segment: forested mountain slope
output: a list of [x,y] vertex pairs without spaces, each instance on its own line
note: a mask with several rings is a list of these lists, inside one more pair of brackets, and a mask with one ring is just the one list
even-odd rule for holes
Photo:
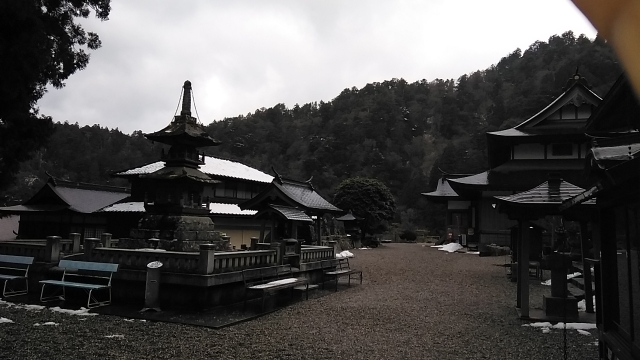
[[[206,151],[212,155],[240,161],[266,172],[273,166],[283,175],[299,179],[313,178],[315,188],[330,199],[341,180],[358,175],[379,179],[389,187],[396,198],[398,209],[397,220],[408,226],[431,226],[438,219],[436,207],[427,204],[419,193],[431,190],[439,175],[438,167],[449,172],[475,173],[486,169],[485,132],[512,126],[535,114],[561,93],[566,80],[578,70],[590,83],[597,94],[603,96],[621,71],[610,47],[600,38],[593,40],[569,32],[532,44],[526,51],[516,50],[489,68],[451,79],[420,80],[411,84],[401,78],[367,84],[361,88],[346,89],[331,101],[298,105],[289,108],[283,104],[257,110],[253,113],[207,124],[207,131],[224,144]],[[22,200],[43,179],[45,170],[55,176],[77,181],[108,182],[108,172],[156,160],[159,153],[158,145],[153,146],[138,133],[128,136],[116,130],[65,124],[57,124],[49,146],[24,165],[17,184],[5,196],[4,203]]]

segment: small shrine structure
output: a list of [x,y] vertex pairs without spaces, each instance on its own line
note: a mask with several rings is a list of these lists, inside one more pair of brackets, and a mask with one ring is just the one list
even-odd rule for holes
[[[517,255],[517,298],[516,305],[520,318],[549,321],[578,320],[578,299],[567,292],[567,272],[572,264],[571,259],[568,255],[561,252],[553,252],[541,260],[546,263],[542,267],[551,269],[551,296],[543,296],[543,311],[531,310],[529,304],[529,269],[532,265],[540,272],[540,254],[531,254],[531,248],[541,249],[541,238],[536,238],[532,235],[535,226],[531,222],[547,216],[560,215],[559,206],[566,200],[581,193],[584,189],[563,180],[558,176],[551,175],[549,180],[530,190],[507,196],[496,196],[499,211],[508,214],[509,219],[518,221],[516,245],[515,251]],[[587,222],[591,220],[595,214],[595,201],[591,200],[585,203],[569,212],[562,213],[563,217],[581,222],[582,258],[583,263],[587,249]],[[589,306],[592,299],[591,289],[587,287],[585,293]],[[590,273],[585,273],[585,281],[590,281]]]
[[[293,239],[310,244],[314,242],[320,246],[321,232],[321,220],[324,214],[340,214],[344,212],[330,203],[315,191],[310,179],[306,181],[298,181],[285,178],[274,170],[276,176],[270,185],[252,199],[240,204],[240,209],[257,211],[256,218],[261,219],[263,224],[259,240],[261,242],[275,243],[285,239]],[[265,230],[267,222],[271,223],[271,229],[270,236],[265,237]],[[313,226],[313,236],[309,229],[309,225]]]

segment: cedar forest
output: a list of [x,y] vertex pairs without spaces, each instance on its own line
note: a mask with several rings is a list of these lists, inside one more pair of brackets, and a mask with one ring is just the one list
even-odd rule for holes
[[[303,180],[313,177],[314,187],[330,201],[340,181],[357,176],[379,179],[391,190],[397,203],[396,221],[404,229],[443,228],[442,205],[428,203],[419,193],[433,190],[442,171],[473,174],[487,169],[485,132],[511,127],[534,115],[560,94],[565,83],[576,70],[589,81],[593,91],[602,97],[622,71],[611,49],[602,38],[591,39],[566,32],[534,43],[524,51],[517,49],[489,68],[451,79],[422,80],[410,83],[402,79],[393,79],[344,90],[331,101],[298,105],[289,108],[283,104],[257,110],[253,113],[211,122],[205,129],[223,145],[204,150],[209,155],[239,161],[268,173],[272,167],[287,177]],[[126,182],[109,177],[112,172],[159,160],[161,145],[147,141],[139,130],[128,136],[115,129],[58,122],[54,124],[55,131],[45,146],[33,154],[32,158],[22,164],[15,183],[0,194],[0,205],[8,206],[25,201],[41,187],[49,174],[66,180],[127,186]]]

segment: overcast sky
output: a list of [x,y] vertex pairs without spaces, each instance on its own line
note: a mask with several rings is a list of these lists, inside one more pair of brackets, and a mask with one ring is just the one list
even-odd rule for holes
[[282,103],[289,107],[314,101],[330,101],[344,89],[401,77],[408,81],[455,78],[488,67],[519,47],[524,51],[532,43],[569,30],[593,38],[597,33],[569,0],[518,0],[326,1],[257,1],[202,1],[113,0],[110,20],[102,22],[92,17],[85,21],[85,29],[99,33],[103,47],[92,52],[88,68],[71,76],[62,90],[51,89],[39,103],[40,111],[57,121],[116,128],[128,134],[136,130],[151,132],[166,126],[174,114],[184,79],[192,82],[199,118],[204,124]]

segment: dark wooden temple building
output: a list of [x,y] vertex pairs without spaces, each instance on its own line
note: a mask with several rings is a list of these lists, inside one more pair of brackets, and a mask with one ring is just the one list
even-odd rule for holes
[[586,170],[597,180],[587,190],[564,202],[561,208],[565,212],[569,212],[589,201],[596,200],[597,216],[591,223],[594,248],[594,260],[587,262],[593,265],[596,282],[596,310],[600,341],[600,359],[620,359],[627,360],[640,359],[640,103],[627,80],[623,75],[613,86],[586,126],[586,132],[593,138],[591,148],[587,155]]
[[[240,204],[240,209],[257,211],[256,218],[260,219],[263,224],[259,239],[263,241],[270,242],[288,238],[299,239],[308,244],[314,242],[319,243],[321,236],[320,220],[324,214],[340,214],[344,212],[330,203],[317,193],[310,181],[303,182],[285,178],[276,172],[276,176],[270,185],[252,199]],[[272,230],[268,238],[265,229],[269,224]],[[313,236],[309,229],[309,225],[315,224]],[[314,222],[314,218],[319,220]]]
[[573,184],[582,187],[589,185],[589,180],[583,176],[583,165],[590,139],[585,135],[585,127],[592,112],[602,99],[591,91],[585,79],[576,73],[568,81],[561,95],[536,114],[513,128],[487,133],[489,170],[478,174],[467,176],[443,176],[434,192],[424,194],[429,200],[448,203],[448,212],[457,216],[449,216],[448,228],[457,228],[460,234],[467,234],[467,241],[479,243],[481,253],[485,245],[492,244],[509,246],[511,239],[511,229],[517,223],[498,211],[495,196],[505,196],[534,188],[547,180],[552,173]]
[[104,232],[108,232],[109,220],[107,214],[99,213],[100,209],[129,197],[130,193],[126,188],[72,182],[50,177],[47,182],[39,191],[23,204],[0,208],[0,213],[21,215],[17,237],[21,239],[43,239],[48,236],[59,236],[65,238],[71,233],[79,233],[82,238],[99,237]]

